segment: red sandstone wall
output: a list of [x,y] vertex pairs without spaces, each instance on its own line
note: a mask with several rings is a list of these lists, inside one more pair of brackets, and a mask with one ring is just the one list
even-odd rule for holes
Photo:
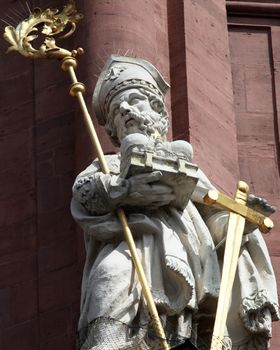
[[[54,62],[30,62],[16,55],[4,56],[6,44],[1,40],[0,45],[1,76],[0,113],[0,158],[3,164],[0,170],[1,191],[0,200],[0,349],[19,350],[73,350],[79,303],[79,287],[83,264],[83,237],[70,218],[69,209],[72,183],[76,174],[89,163],[94,156],[75,104],[67,94],[69,80]],[[228,39],[226,25],[225,0],[171,0],[163,1],[99,0],[93,1],[80,0],[77,7],[86,15],[69,47],[84,46],[87,55],[80,59],[79,76],[88,86],[87,100],[90,104],[92,90],[101,67],[108,53],[124,53],[129,49],[135,55],[148,59],[157,66],[172,86],[171,98],[168,98],[172,119],[174,138],[190,139],[195,148],[195,159],[217,186],[228,192],[233,192],[239,169],[236,135],[236,121],[234,116]],[[105,151],[111,151],[112,147],[103,131],[98,128]],[[5,13],[15,2],[11,0],[0,3],[1,13]],[[279,349],[276,336],[271,350]],[[51,5],[61,5],[64,1],[51,1]],[[275,249],[275,262],[279,254]]]
[[[1,67],[0,82],[1,86],[0,103],[0,156],[1,160],[0,179],[1,184],[0,207],[0,348],[13,350],[58,349],[73,349],[77,315],[79,306],[80,275],[77,271],[77,256],[75,227],[69,212],[69,205],[71,197],[71,188],[74,176],[74,103],[68,96],[67,89],[68,79],[60,69],[56,62],[32,62],[15,54],[5,55],[6,43],[1,39],[0,43]],[[18,2],[10,1],[2,1],[0,5],[1,17],[6,13],[9,7],[21,8]]]
[[[279,19],[273,19],[262,10],[262,16],[257,16],[254,12],[248,13],[247,17],[241,17],[238,13],[229,17],[229,32],[233,78],[233,85],[237,131],[237,141],[240,169],[240,175],[250,186],[252,192],[267,199],[270,203],[278,207],[278,212],[272,216],[276,226],[271,233],[265,236],[278,282],[280,279],[279,268],[280,240],[279,236],[280,226],[279,218],[280,196],[279,157],[279,109],[278,80],[279,44]],[[273,337],[271,344],[271,349],[278,349],[280,345],[280,327],[279,322],[274,324]],[[280,6],[276,7],[273,15],[280,17]]]
[[202,168],[214,184],[225,192],[234,192],[239,171],[238,166],[236,140],[236,128],[233,107],[233,101],[230,59],[229,54],[225,2],[220,0],[205,1],[201,0],[194,1],[184,1],[185,7],[185,15],[186,51],[188,93],[190,140],[193,145],[195,153],[195,160]]

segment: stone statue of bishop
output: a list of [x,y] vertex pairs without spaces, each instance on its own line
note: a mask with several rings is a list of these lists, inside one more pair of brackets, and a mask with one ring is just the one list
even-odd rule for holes
[[[103,174],[96,159],[78,176],[73,186],[72,215],[84,231],[86,255],[81,294],[81,311],[78,329],[80,350],[123,349],[158,349],[157,340],[150,331],[149,316],[141,290],[115,210],[122,206],[125,210],[146,275],[169,342],[174,343],[179,339],[188,339],[197,347],[203,349],[202,344],[210,344],[215,311],[219,290],[223,246],[215,251],[215,247],[223,238],[226,231],[228,212],[203,205],[203,196],[213,186],[201,169],[192,163],[193,153],[192,146],[186,141],[168,141],[166,137],[169,123],[164,98],[169,87],[155,67],[146,60],[112,55],[108,60],[98,80],[93,97],[93,108],[100,124],[104,126],[114,145],[120,146],[120,153],[106,156],[111,174]],[[271,322],[279,319],[276,283],[268,252],[260,231],[247,224],[240,254],[227,326],[227,335],[231,340],[233,350],[261,350],[268,349],[271,336]],[[248,204],[269,216],[274,209],[258,197],[251,197]]]

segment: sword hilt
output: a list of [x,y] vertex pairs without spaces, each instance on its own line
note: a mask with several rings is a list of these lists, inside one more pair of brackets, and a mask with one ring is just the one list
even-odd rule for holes
[[246,206],[247,196],[249,190],[249,186],[243,181],[239,181],[236,195],[235,200],[215,190],[210,190],[205,196],[203,200],[205,204],[210,205],[216,205],[222,208],[240,215],[253,224],[257,225],[262,233],[268,233],[274,226],[273,221],[269,218],[255,210]]

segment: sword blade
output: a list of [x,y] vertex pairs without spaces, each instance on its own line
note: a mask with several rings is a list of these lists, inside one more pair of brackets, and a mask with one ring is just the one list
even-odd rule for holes
[[227,235],[224,257],[220,290],[218,301],[217,311],[215,321],[213,334],[211,346],[211,350],[219,350],[223,348],[223,343],[225,331],[227,316],[230,304],[231,297],[233,284],[237,267],[238,260],[245,224],[245,218],[235,213],[231,212],[229,216]]

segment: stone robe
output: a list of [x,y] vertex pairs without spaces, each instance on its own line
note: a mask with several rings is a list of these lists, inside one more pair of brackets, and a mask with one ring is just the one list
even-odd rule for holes
[[[199,170],[199,181],[192,199],[183,212],[171,207],[163,207],[153,211],[148,208],[126,208],[129,223],[153,296],[169,338],[176,337],[191,338],[194,344],[198,339],[206,339],[211,335],[220,281],[220,265],[219,258],[214,248],[215,231],[224,230],[226,225],[225,214],[220,214],[201,204],[203,194],[209,189],[213,187],[204,174]],[[86,255],[81,294],[81,313],[79,323],[79,333],[83,338],[80,349],[146,349],[155,348],[147,338],[145,328],[149,319],[146,308],[142,299],[141,290],[130,256],[127,244],[123,239],[122,229],[111,205],[109,194],[110,177],[119,174],[119,155],[106,156],[111,175],[102,174],[96,161],[77,177],[73,188],[72,215],[83,229],[85,238]],[[270,335],[269,331],[258,333],[251,327],[250,318],[265,308],[269,309],[273,320],[278,319],[277,297],[275,280],[268,253],[261,235],[258,230],[246,236],[240,255],[234,291],[234,300],[228,323],[228,333],[233,342],[233,349],[266,349]],[[123,325],[140,327],[129,333],[123,331]],[[115,347],[109,342],[108,338],[117,340]],[[116,321],[109,325],[110,319]],[[140,341],[145,338],[145,343]]]

